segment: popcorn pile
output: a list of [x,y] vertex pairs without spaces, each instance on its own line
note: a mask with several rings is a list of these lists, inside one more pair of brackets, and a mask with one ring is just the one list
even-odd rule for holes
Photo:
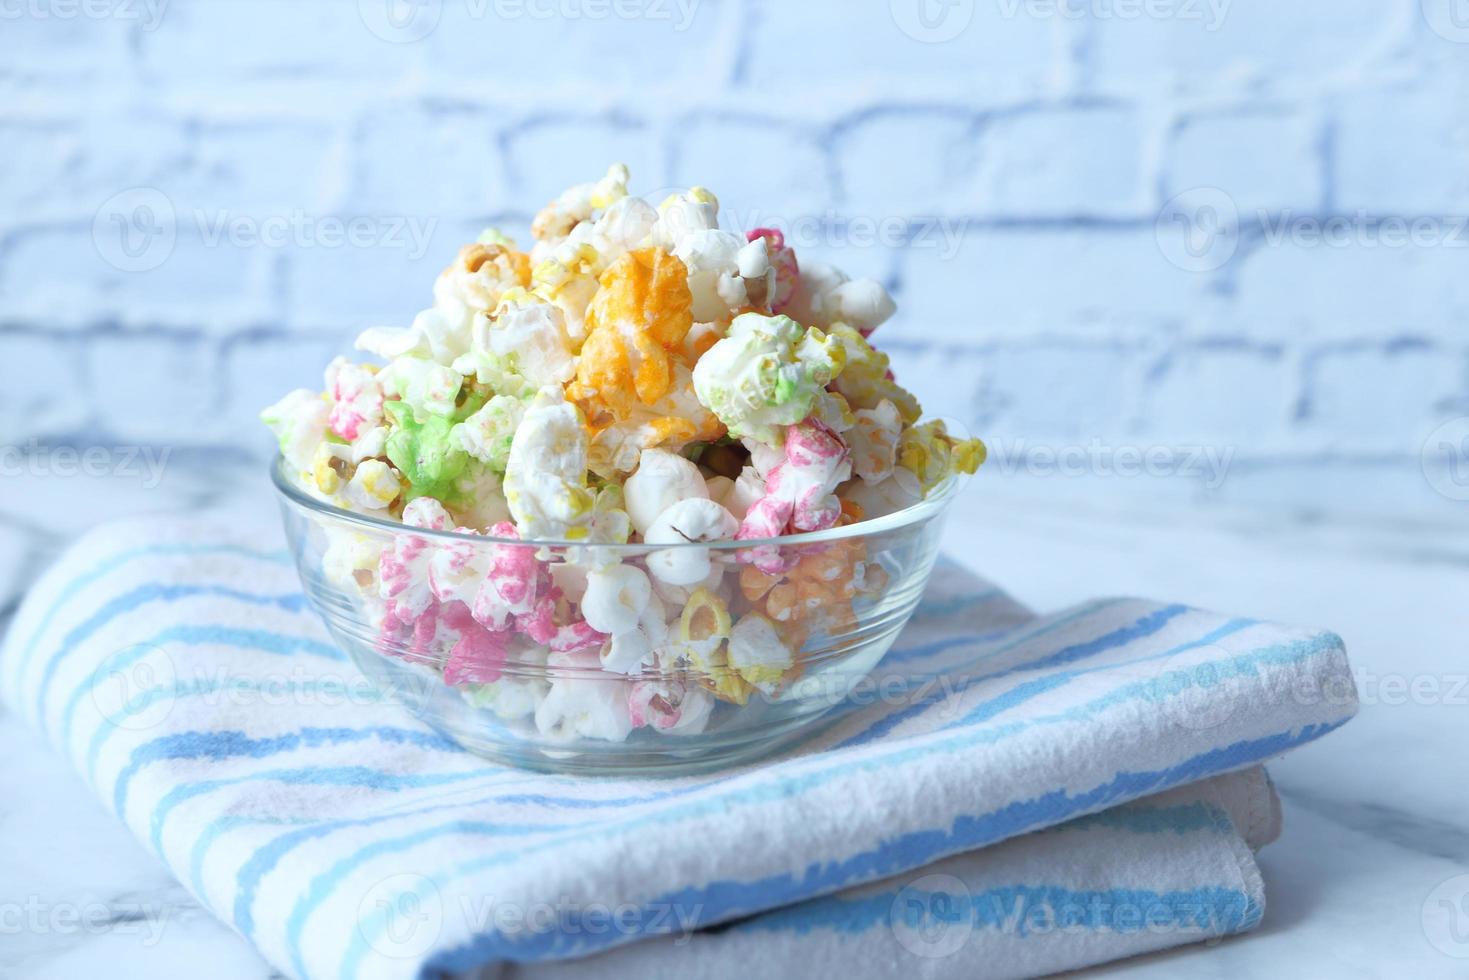
[[[381,364],[334,360],[325,371],[326,392],[294,391],[261,415],[277,436],[287,473],[305,492],[332,505],[419,528],[486,536],[483,542],[330,529],[325,572],[369,607],[382,649],[431,668],[473,703],[509,719],[529,719],[547,737],[622,740],[639,726],[674,735],[699,733],[719,700],[742,705],[757,691],[774,696],[801,673],[800,650],[809,637],[851,627],[854,599],[882,591],[887,575],[856,537],[792,548],[766,542],[786,534],[824,530],[907,508],[953,473],[973,473],[985,456],[979,440],[951,438],[940,421],[921,423],[918,400],[898,385],[869,337],[895,310],[883,286],[798,257],[773,228],[740,235],[718,228],[718,200],[702,187],[674,195],[655,208],[627,192],[628,168],[618,165],[599,181],[569,188],[535,217],[529,254],[494,229],[463,249],[434,284],[434,304],[405,329],[371,328],[356,343]],[[626,562],[605,545],[671,545]],[[757,543],[717,553],[687,544],[732,540]]]

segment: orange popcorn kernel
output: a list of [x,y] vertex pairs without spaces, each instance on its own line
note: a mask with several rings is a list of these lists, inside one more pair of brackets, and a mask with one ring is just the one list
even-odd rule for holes
[[627,253],[604,272],[587,312],[588,335],[581,352],[577,376],[568,389],[570,398],[588,403],[588,416],[596,420],[599,408],[619,419],[632,415],[637,403],[652,405],[674,388],[675,364],[682,361],[682,344],[692,325],[692,299],[684,263],[662,248],[644,248]]

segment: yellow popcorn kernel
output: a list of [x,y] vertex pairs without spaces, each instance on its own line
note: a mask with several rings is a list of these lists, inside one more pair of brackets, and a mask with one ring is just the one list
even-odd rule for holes
[[700,587],[691,594],[682,611],[679,622],[679,637],[684,642],[702,642],[714,639],[724,639],[728,637],[732,625],[727,606],[720,598],[705,587]]
[[726,603],[707,588],[701,586],[691,594],[680,616],[678,634],[691,665],[700,672],[700,682],[718,698],[739,705],[747,704],[754,687],[728,666],[725,643],[732,629],[732,621]]
[[891,401],[898,409],[905,424],[911,425],[917,422],[923,413],[918,400],[891,377],[889,357],[872,347],[859,331],[843,322],[831,326],[830,336],[840,342],[842,368],[832,383],[832,388],[844,396],[853,409],[875,409],[883,399]]
[[316,487],[324,494],[334,494],[339,490],[348,467],[346,460],[336,455],[331,444],[324,442],[318,446],[313,459],[312,472],[312,479]]
[[379,460],[367,460],[359,467],[353,482],[367,500],[375,503],[380,507],[387,507],[401,493],[401,483],[391,467]]
[[898,458],[900,465],[916,475],[925,494],[949,475],[956,473],[972,474],[988,455],[984,445],[979,439],[956,439],[949,435],[942,420],[934,420],[904,431],[900,439]]

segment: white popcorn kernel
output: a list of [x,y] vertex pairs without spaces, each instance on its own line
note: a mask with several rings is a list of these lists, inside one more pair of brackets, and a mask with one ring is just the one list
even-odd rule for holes
[[405,524],[415,527],[436,530],[448,530],[454,527],[454,520],[441,502],[433,497],[421,496],[408,503],[403,510],[402,519]]
[[614,636],[636,628],[651,596],[651,584],[646,573],[633,565],[619,564],[595,570],[588,574],[586,590],[582,598],[581,609],[583,617],[594,630]]
[[875,409],[861,409],[854,413],[854,425],[844,436],[849,449],[853,472],[868,484],[880,483],[892,474],[896,460],[899,438],[903,425],[899,410],[890,400],[883,399]]
[[646,660],[650,659],[653,647],[646,631],[640,628],[634,628],[613,636],[604,645],[600,654],[600,661],[603,669],[609,672],[620,674],[637,674]]
[[[708,542],[731,539],[739,529],[739,522],[726,508],[711,500],[693,497],[671,505],[654,521],[644,536],[645,542],[651,544],[686,544],[692,542]],[[650,552],[646,558],[648,569],[658,579],[673,585],[692,585],[705,579],[710,574],[710,558],[708,548],[679,547]]]
[[893,316],[896,310],[896,304],[881,284],[871,279],[860,279],[846,282],[836,287],[830,294],[829,305],[833,312],[833,321],[844,322],[856,328],[865,335],[870,333]]
[[[567,740],[579,737],[617,742],[624,741],[633,730],[626,695],[627,681],[615,678],[600,680],[582,675],[553,680],[545,698],[535,710],[535,721],[538,731],[550,738]],[[586,667],[581,658],[552,655],[547,664],[553,668],[567,666]]]
[[838,319],[831,293],[848,280],[846,275],[834,267],[824,263],[801,260],[800,274],[795,288],[790,298],[783,308],[783,313],[805,325],[825,329]]
[[734,480],[721,474],[705,478],[706,493],[710,499],[725,506],[725,500],[732,491],[735,485]]
[[725,295],[726,289],[722,284],[738,272],[738,255],[743,243],[739,235],[716,228],[693,230],[683,237],[674,253],[688,270],[688,285],[693,298],[693,317],[696,322],[726,321],[732,309],[744,304],[744,291],[742,285],[737,296]]
[[635,530],[644,535],[655,519],[672,504],[691,498],[707,498],[707,489],[697,466],[686,458],[663,450],[648,449],[641,452],[638,469],[624,483],[625,508]]
[[680,714],[678,720],[668,727],[662,730],[665,734],[686,736],[702,733],[706,727],[715,705],[715,699],[708,691],[691,683],[686,686],[679,706]]
[[355,342],[356,348],[388,362],[402,356],[412,356],[425,357],[429,356],[429,346],[420,333],[410,328],[399,328],[383,326],[374,326],[366,329],[360,333]]
[[922,500],[922,490],[918,480],[911,471],[898,467],[886,479],[872,485],[860,479],[851,481],[840,490],[839,496],[862,508],[864,519],[870,520],[899,511]]
[[550,385],[540,390],[526,411],[514,435],[509,452],[503,488],[510,511],[523,540],[585,538],[596,501],[586,487],[587,457],[586,433],[581,414],[575,405],[566,401],[562,389]]
[[300,473],[309,473],[312,469],[318,445],[324,440],[331,408],[324,398],[306,389],[296,389],[261,413],[261,418],[271,429],[277,438],[281,454],[290,466]]
[[704,580],[687,586],[670,584],[655,576],[651,577],[654,592],[662,602],[682,608],[689,600],[695,591],[702,588],[712,593],[718,592],[727,567],[723,562],[711,561],[709,574]]
[[774,693],[781,677],[793,664],[792,651],[784,644],[773,624],[761,614],[750,612],[734,624],[728,642],[728,664],[744,679],[767,694]]
[[570,562],[561,562],[550,566],[550,573],[554,584],[571,603],[580,603],[586,591],[588,580],[588,570],[585,566]]
[[722,502],[727,509],[739,520],[743,520],[752,505],[765,496],[765,479],[755,465],[745,465],[729,493]]
[[474,333],[474,348],[488,351],[504,362],[513,363],[515,370],[531,384],[537,387],[553,384],[564,384],[575,375],[576,366],[562,311],[554,305],[543,303],[519,307],[503,308],[497,317],[481,316],[477,318]]

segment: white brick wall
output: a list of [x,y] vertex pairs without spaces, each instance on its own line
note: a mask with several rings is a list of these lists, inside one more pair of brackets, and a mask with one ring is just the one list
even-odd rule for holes
[[[80,11],[68,0],[0,5],[0,443],[120,440],[265,452],[253,414],[280,389],[312,382],[320,365],[362,325],[404,321],[426,302],[433,273],[486,222],[518,229],[553,191],[625,159],[645,193],[694,181],[715,187],[736,224],[784,224],[802,252],[887,281],[903,311],[879,336],[933,411],[957,418],[1010,452],[1065,446],[1227,448],[1236,460],[1226,483],[1208,489],[1186,474],[1152,481],[1052,481],[1047,491],[1281,508],[1454,516],[1466,508],[1422,476],[1425,437],[1469,407],[1469,30],[1457,30],[1449,0],[960,0],[417,0],[417,17],[390,22],[388,0],[103,0]],[[355,223],[358,245],[331,237]]]

